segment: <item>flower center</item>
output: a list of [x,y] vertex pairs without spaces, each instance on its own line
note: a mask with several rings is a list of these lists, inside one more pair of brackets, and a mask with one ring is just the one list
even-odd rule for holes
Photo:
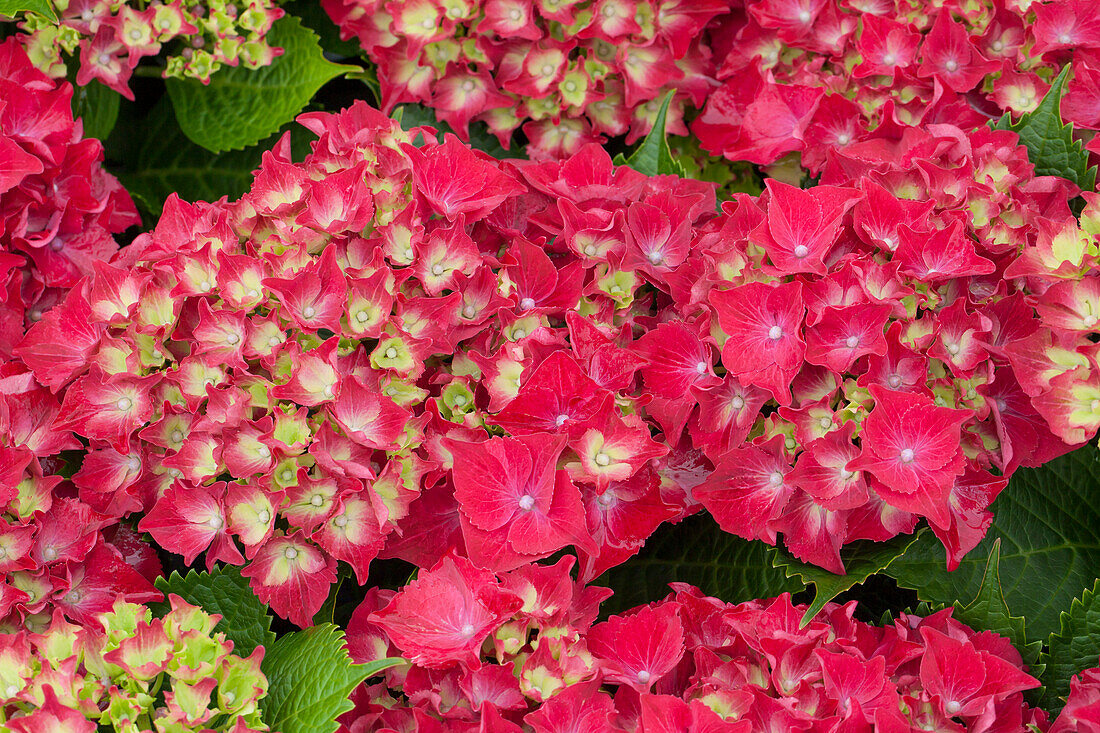
[[778,325],[773,325],[768,332],[768,336],[771,340],[776,341],[780,339],[784,334],[782,327]]
[[858,336],[852,335],[847,338],[845,342],[846,347],[850,349],[855,349],[859,344],[859,340]]
[[887,380],[888,384],[891,388],[896,389],[900,387],[902,383],[902,379],[898,375],[894,374],[889,376]]
[[473,624],[467,623],[461,628],[461,632],[462,636],[467,637],[472,637],[476,629]]
[[524,297],[520,302],[520,306],[521,310],[529,310],[535,307],[535,302],[533,298],[529,297]]
[[235,333],[228,333],[225,338],[225,342],[231,345],[235,345],[240,342],[240,336]]
[[952,72],[958,70],[958,63],[955,59],[950,59],[945,62],[945,67],[947,71]]
[[324,503],[324,497],[319,494],[314,494],[310,500],[310,504],[315,507],[321,507]]
[[386,359],[392,359],[396,358],[397,354],[396,348],[391,346],[387,348],[385,352],[384,351]]
[[463,82],[461,86],[462,90],[468,92],[473,91],[475,85],[472,80],[467,79]]
[[332,521],[336,526],[341,528],[346,526],[348,519],[343,515],[339,515]]
[[298,555],[298,551],[293,547],[287,547],[284,551],[284,557],[288,559],[295,559]]
[[220,529],[223,525],[223,521],[220,517],[216,516],[212,516],[207,520],[206,524],[211,528],[216,530]]
[[474,306],[468,304],[463,307],[463,312],[464,317],[469,318],[473,318],[476,314],[476,310]]
[[777,487],[782,485],[784,481],[784,478],[782,473],[778,471],[775,471],[770,474],[769,479],[769,484],[774,487]]
[[555,423],[557,427],[561,427],[569,418],[569,416],[565,414],[560,414],[555,418]]
[[695,365],[695,370],[698,374],[702,374],[706,372],[707,368],[707,363],[704,361],[700,361]]
[[837,136],[837,143],[841,145],[847,145],[851,140],[851,136],[847,133],[842,133]]
[[317,313],[314,307],[310,305],[306,305],[303,309],[302,313],[305,318],[312,318]]
[[809,252],[808,246],[802,244],[795,246],[794,252],[795,256],[799,258],[803,258],[807,256]]
[[269,522],[271,517],[270,513],[266,510],[262,510],[257,514],[257,518],[260,522],[265,524]]
[[432,267],[431,271],[433,275],[438,276],[442,275],[445,269],[442,264],[437,263]]
[[893,53],[889,53],[884,56],[882,60],[884,65],[894,65],[896,61],[896,57]]
[[647,670],[642,670],[637,673],[637,680],[643,684],[648,683],[651,678],[651,673]]
[[133,403],[131,399],[127,397],[121,397],[115,402],[117,409],[125,411],[130,409],[132,407]]
[[743,397],[739,395],[735,395],[730,402],[731,406],[736,410],[739,410],[743,408],[745,404],[745,401]]
[[535,501],[533,497],[526,494],[521,496],[518,503],[520,508],[525,511],[530,511],[534,507]]
[[905,448],[900,452],[899,457],[902,462],[907,464],[913,462],[915,455],[913,449],[909,448]]
[[588,256],[593,256],[596,254],[597,250],[595,246],[591,244],[584,246],[584,253]]
[[611,461],[609,456],[605,453],[601,451],[596,454],[594,459],[596,464],[600,466],[605,467],[609,465]]

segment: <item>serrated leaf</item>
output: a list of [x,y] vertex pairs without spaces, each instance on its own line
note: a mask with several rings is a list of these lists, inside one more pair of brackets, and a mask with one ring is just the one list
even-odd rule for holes
[[978,592],[970,602],[965,605],[956,602],[953,616],[977,631],[992,631],[1010,639],[1020,652],[1025,662],[1032,666],[1031,673],[1035,676],[1039,670],[1035,667],[1042,645],[1040,641],[1028,642],[1026,631],[1025,618],[1012,615],[1003,594],[999,569],[1000,561],[1001,540],[996,538],[989,553],[981,585]]
[[1044,685],[1043,695],[1038,703],[1054,718],[1064,705],[1064,698],[1069,694],[1071,677],[1086,669],[1096,667],[1100,650],[1100,580],[1096,580],[1090,589],[1085,589],[1080,598],[1074,598],[1068,610],[1060,613],[1060,630],[1050,636],[1047,649],[1040,657],[1040,662],[1046,665],[1040,677]]
[[[111,172],[117,175],[130,193],[154,219],[158,216],[167,197],[174,192],[187,201],[214,201],[223,196],[235,199],[248,190],[253,180],[253,171],[260,166],[262,153],[274,145],[280,132],[257,145],[243,150],[214,154],[191,142],[178,127],[170,103],[163,98],[146,117],[135,120],[124,114],[115,132],[107,142],[108,161]],[[296,125],[292,132],[292,151],[296,159],[301,159],[308,150],[309,141],[315,137],[307,130]]]
[[915,590],[923,601],[949,604],[961,598],[974,598],[982,585],[988,556],[995,541],[1001,539],[1000,570],[1003,594],[1008,607],[1027,619],[1028,633],[1039,640],[1059,630],[1059,613],[1067,608],[1082,588],[1092,586],[1100,566],[1100,453],[1090,444],[1037,468],[1020,468],[991,507],[994,519],[985,539],[952,572],[947,571],[944,548],[929,532],[886,571],[901,586]]
[[12,18],[16,17],[19,13],[32,12],[42,16],[56,23],[58,19],[50,0],[0,0],[0,15]]
[[828,602],[840,594],[865,581],[871,576],[884,570],[905,553],[906,549],[917,541],[923,530],[913,535],[901,535],[887,542],[874,542],[864,540],[847,544],[842,553],[846,574],[838,575],[816,566],[800,562],[781,549],[771,549],[773,566],[783,570],[788,578],[800,578],[805,585],[814,584],[815,596],[800,621],[801,626],[805,626]]
[[682,165],[672,154],[666,136],[666,126],[668,109],[675,92],[671,89],[665,96],[650,131],[639,146],[629,157],[624,159],[621,155],[617,156],[614,162],[621,165],[626,165],[639,172],[649,176],[669,174],[686,178],[686,173]]
[[268,649],[262,663],[262,669],[268,680],[268,694],[261,702],[263,720],[271,729],[286,733],[332,733],[338,729],[336,718],[352,708],[352,704],[348,698],[353,689],[364,680],[387,668],[403,662],[401,658],[384,659],[365,665],[353,665],[345,649],[343,631],[331,624],[324,624],[282,636]]
[[[167,578],[161,577],[156,580],[155,586],[166,595],[172,593],[178,595],[191,604],[199,606],[208,613],[222,615],[215,631],[226,633],[227,638],[234,642],[234,653],[240,656],[248,656],[258,646],[264,646],[269,651],[276,636],[270,629],[272,618],[267,613],[266,605],[259,601],[250,587],[247,579],[241,576],[239,568],[231,566],[216,566],[212,572],[197,572],[191,569],[185,577],[175,571]],[[155,613],[168,611],[168,605],[166,601],[154,609]]]
[[1060,72],[1037,108],[1031,112],[1022,115],[1019,121],[1013,123],[1008,112],[993,127],[998,130],[1010,130],[1020,135],[1020,143],[1027,147],[1030,162],[1035,165],[1035,174],[1039,176],[1050,175],[1062,177],[1072,181],[1083,190],[1093,190],[1096,180],[1096,167],[1088,167],[1088,154],[1083,149],[1081,142],[1074,139],[1072,123],[1063,123],[1060,112],[1060,106],[1064,85],[1070,69],[1068,64]]
[[104,140],[109,136],[115,125],[119,115],[121,95],[94,80],[85,86],[74,85],[74,94],[72,100],[73,116],[82,119],[84,136]]
[[273,134],[300,113],[320,87],[337,76],[360,68],[332,63],[325,59],[316,34],[290,14],[275,22],[267,37],[269,44],[285,51],[268,66],[253,70],[242,67],[223,68],[213,75],[207,86],[193,79],[167,79],[168,92],[182,131],[195,143],[215,153],[251,146]]
[[704,593],[733,603],[803,590],[804,586],[772,568],[767,558],[768,547],[760,542],[750,542],[722,531],[709,515],[701,514],[689,518],[676,525],[663,525],[649,538],[640,554],[604,574],[594,584],[612,587],[616,594],[605,604],[607,612],[616,612],[668,596],[670,582],[685,582],[700,588]]

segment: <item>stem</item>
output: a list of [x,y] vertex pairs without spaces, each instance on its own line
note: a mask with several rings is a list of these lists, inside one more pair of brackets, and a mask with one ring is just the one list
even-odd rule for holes
[[138,66],[132,71],[132,75],[136,77],[157,78],[161,78],[164,72],[164,68],[159,66],[145,65],[147,66]]

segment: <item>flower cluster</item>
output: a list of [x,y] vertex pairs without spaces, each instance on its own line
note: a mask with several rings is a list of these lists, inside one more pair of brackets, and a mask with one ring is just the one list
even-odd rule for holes
[[682,113],[687,106],[700,107],[717,82],[706,30],[712,19],[730,13],[731,0],[537,0],[411,0],[323,0],[322,4],[341,29],[343,38],[357,37],[371,60],[377,64],[384,111],[404,102],[423,102],[464,137],[471,119],[484,121],[505,147],[520,125],[529,142],[527,153],[533,156],[559,156],[577,151],[584,144],[626,134],[629,143],[649,131],[665,91],[676,90],[669,129],[686,134]]
[[706,107],[691,127],[706,150],[732,159],[768,165],[788,153],[800,152],[802,166],[818,171],[830,154],[842,159],[880,127],[925,127],[946,123],[972,130],[1005,112],[1018,115],[1036,108],[1059,70],[1072,60],[1074,74],[1062,106],[1064,116],[1081,128],[1100,129],[1100,71],[1095,50],[1100,49],[1100,8],[1089,0],[968,2],[955,0],[933,3],[832,0],[752,0],[723,24],[723,42],[714,42],[715,52],[725,54],[716,74],[724,83],[707,97]]
[[58,614],[39,630],[4,635],[0,643],[0,725],[13,733],[41,733],[45,731],[92,733],[98,730],[233,733],[268,730],[259,715],[259,702],[267,692],[267,681],[259,666],[265,650],[259,646],[247,659],[233,654],[233,643],[213,631],[219,619],[171,594],[171,610],[162,618],[154,618],[147,607],[120,601],[97,618],[101,628],[71,625]]
[[677,584],[668,598],[594,624],[599,604],[611,591],[573,583],[567,558],[553,566],[530,565],[499,576],[449,556],[401,591],[372,591],[351,620],[347,644],[355,662],[369,661],[401,653],[410,663],[388,670],[384,682],[360,688],[351,696],[357,707],[341,718],[343,733],[377,730],[489,731],[551,733],[570,731],[719,731],[726,733],[871,730],[1022,731],[1029,724],[1045,725],[1045,714],[1024,704],[1022,691],[1038,686],[1009,640],[992,633],[975,633],[943,611],[924,618],[903,613],[892,625],[877,627],[855,620],[856,603],[829,604],[802,629],[799,622],[806,608],[792,605],[789,595],[733,605],[703,595],[693,587]]
[[65,77],[69,58],[79,57],[76,82],[83,86],[95,79],[129,99],[135,98],[128,85],[131,74],[142,58],[158,55],[167,48],[165,77],[194,78],[207,84],[211,75],[224,66],[243,65],[249,69],[269,65],[283,50],[269,45],[265,37],[274,22],[285,13],[271,0],[181,0],[142,2],[123,0],[48,0],[56,10],[58,21],[28,12],[20,24],[20,37],[35,65],[53,77]]
[[1048,733],[1100,733],[1100,666],[1082,672],[1071,679],[1069,696],[1065,706]]
[[[415,147],[394,121],[360,103],[337,115],[310,112],[299,120],[319,137],[304,163],[290,162],[288,136],[265,156],[252,190],[237,202],[190,205],[172,198],[159,224],[50,310],[15,350],[40,383],[63,396],[60,411],[42,419],[61,437],[73,431],[91,444],[74,482],[81,500],[112,519],[141,512],[140,529],[187,561],[242,563],[255,591],[279,613],[306,625],[327,594],[338,560],[350,564],[362,584],[373,557],[401,557],[426,568],[453,550],[498,573],[575,546],[584,582],[635,554],[658,525],[706,508],[730,533],[775,544],[779,535],[796,556],[840,573],[840,546],[856,539],[886,540],[927,518],[955,563],[980,540],[992,516],[986,508],[1018,465],[1037,465],[1094,435],[1100,421],[1094,362],[1093,278],[1082,278],[1098,254],[1087,210],[1082,231],[1066,207],[1068,182],[1034,177],[1014,133],[939,128],[875,146],[876,165],[832,171],[822,185],[805,191],[772,180],[761,199],[741,196],[718,211],[710,184],[616,167],[596,144],[561,162],[502,164],[449,138]],[[931,189],[934,201],[907,200],[897,194]]]
[[0,171],[0,359],[10,358],[12,350],[24,333],[26,324],[35,322],[80,278],[91,275],[95,261],[108,260],[118,248],[113,235],[140,221],[131,199],[115,178],[102,169],[103,145],[96,139],[82,139],[82,127],[71,112],[72,85],[51,79],[35,68],[13,38],[0,44]]

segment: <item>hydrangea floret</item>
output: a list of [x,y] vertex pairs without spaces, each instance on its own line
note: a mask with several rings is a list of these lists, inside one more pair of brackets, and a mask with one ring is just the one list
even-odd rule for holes
[[649,131],[666,91],[676,91],[669,122],[672,132],[687,133],[682,114],[686,107],[700,107],[715,85],[716,65],[706,31],[714,18],[728,16],[734,4],[726,0],[537,0],[416,0],[408,3],[383,0],[323,0],[322,4],[346,38],[356,37],[378,70],[384,112],[406,101],[424,103],[465,138],[471,120],[483,121],[506,147],[517,129],[523,128],[530,156],[559,156],[576,152],[583,144],[625,135],[629,144]]
[[954,564],[982,538],[992,516],[987,508],[1017,466],[1040,464],[1087,440],[1100,427],[1088,272],[1097,250],[1092,202],[1079,225],[1066,206],[1071,183],[1035,176],[1015,133],[936,126],[877,148],[875,166],[830,169],[820,185],[807,191],[773,180],[759,199],[742,195],[717,209],[712,184],[615,168],[603,149],[591,144],[564,162],[502,163],[425,129],[405,130],[360,102],[340,114],[308,113],[299,120],[319,138],[303,163],[291,162],[287,136],[264,159],[251,192],[235,202],[189,204],[170,198],[159,224],[69,293],[14,350],[39,382],[62,399],[51,429],[84,437],[93,448],[73,481],[80,501],[112,519],[139,513],[139,529],[185,560],[242,564],[258,595],[278,613],[307,626],[345,561],[363,584],[374,557],[399,557],[427,568],[451,551],[499,573],[574,546],[584,582],[635,554],[658,525],[707,509],[729,533],[785,545],[799,558],[841,573],[840,547],[857,539],[885,540],[928,520]]
[[269,45],[265,35],[284,13],[273,0],[181,0],[141,2],[126,0],[45,0],[55,10],[57,21],[36,13],[26,13],[19,23],[19,38],[36,66],[54,78],[65,78],[69,64],[77,64],[76,82],[82,86],[96,80],[131,100],[135,98],[128,82],[141,59],[164,54],[163,77],[192,78],[208,83],[211,76],[224,66],[242,66],[253,69],[269,65],[283,50]]
[[240,733],[269,730],[260,717],[259,703],[267,693],[267,679],[259,667],[265,650],[259,646],[247,659],[233,654],[233,643],[213,629],[221,617],[184,602],[179,596],[169,595],[170,609],[162,618],[154,618],[147,607],[118,600],[108,612],[98,615],[96,626],[69,624],[58,611],[44,628],[4,635],[0,648],[0,725],[14,733],[90,733],[105,729],[127,733],[154,730],[164,733]]
[[1008,639],[989,632],[977,633],[953,618],[949,609],[924,617],[905,613],[881,628],[856,620],[857,603],[829,604],[801,628],[804,607],[792,604],[790,596],[728,604],[681,583],[664,600],[629,610],[596,624],[598,607],[611,591],[577,584],[570,575],[571,557],[552,565],[528,565],[500,575],[481,570],[462,558],[449,556],[400,591],[371,591],[350,621],[347,646],[355,662],[367,662],[401,653],[409,663],[388,670],[383,681],[361,686],[352,696],[356,708],[342,717],[342,733],[376,730],[489,731],[542,733],[640,731],[750,733],[754,731],[1018,731],[1046,727],[1046,714],[1025,704],[1022,691],[1038,686]]

